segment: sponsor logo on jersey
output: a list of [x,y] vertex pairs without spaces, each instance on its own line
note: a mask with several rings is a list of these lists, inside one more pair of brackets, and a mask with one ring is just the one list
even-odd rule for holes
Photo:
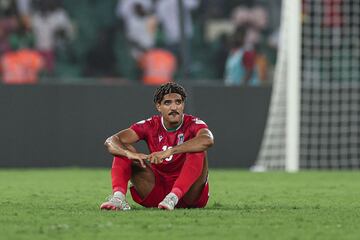
[[184,134],[182,133],[178,135],[178,139],[177,144],[178,145],[182,144],[184,141]]

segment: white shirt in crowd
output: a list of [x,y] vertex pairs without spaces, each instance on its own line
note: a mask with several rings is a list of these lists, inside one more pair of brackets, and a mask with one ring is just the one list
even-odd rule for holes
[[[160,24],[162,24],[164,31],[167,43],[170,44],[174,44],[179,43],[181,39],[180,22],[180,18],[178,4],[178,0],[158,0],[156,7],[156,16],[158,17]],[[199,0],[183,0],[184,8],[184,14],[185,32],[185,36],[189,38],[192,37],[193,32],[191,15],[190,12],[195,9],[199,6]]]
[[23,15],[29,16],[30,15],[32,10],[31,5],[32,4],[31,0],[16,0],[16,4],[19,12],[22,16]]
[[134,9],[134,5],[138,3],[141,4],[146,11],[151,11],[152,5],[152,0],[119,0],[116,10],[116,15],[122,18],[125,24],[126,36],[128,39],[136,43],[143,48],[147,49],[153,47],[155,42],[155,33],[153,27],[155,18],[151,15],[144,17],[140,17],[135,14]]
[[63,29],[70,38],[72,38],[74,33],[74,29],[72,24],[66,12],[62,9],[58,9],[51,13],[44,15],[37,12],[32,16],[32,24],[33,30],[35,37],[35,45],[36,49],[44,51],[48,51],[54,49],[55,39],[55,34],[57,30]]

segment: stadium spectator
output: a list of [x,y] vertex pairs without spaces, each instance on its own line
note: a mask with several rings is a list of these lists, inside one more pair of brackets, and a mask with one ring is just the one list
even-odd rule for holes
[[140,59],[140,66],[143,72],[143,83],[149,85],[160,85],[172,81],[174,73],[175,73],[177,64],[176,63],[176,57],[170,52],[166,50],[162,49],[151,49],[144,54]]
[[258,44],[255,48],[255,67],[254,72],[252,76],[252,80],[250,82],[254,85],[264,85],[268,83],[269,63],[268,58],[265,53],[265,49],[264,51],[265,46],[261,44]]
[[43,57],[46,63],[45,67],[47,72],[51,75],[53,73],[55,62],[55,47],[57,38],[59,37],[71,39],[74,37],[74,28],[66,11],[61,6],[59,1],[55,0],[38,0],[35,6],[34,13],[31,20],[34,33],[35,37],[35,47],[40,53]]
[[6,51],[1,57],[0,62],[0,70],[2,77],[3,83],[8,84],[34,84],[38,82],[38,76],[39,72],[43,67],[44,62],[42,58],[38,52],[31,49],[33,45],[33,35],[26,19],[22,18],[19,15],[16,20],[17,20],[17,26],[16,30],[11,33],[8,38],[9,38],[10,50]]
[[30,17],[32,12],[32,4],[33,0],[16,0],[17,8],[20,15],[24,17]]
[[14,43],[12,52],[11,50],[2,55],[0,62],[0,71],[2,76],[2,80],[4,84],[36,84],[38,81],[38,76],[44,65],[43,59],[40,54],[36,51],[27,48],[23,48],[17,49],[18,46],[15,46],[16,43]]
[[10,45],[8,38],[9,34],[13,31],[18,27],[17,6],[15,1],[5,1],[0,3],[0,55],[7,51],[11,50]]
[[229,38],[227,34],[223,33],[218,37],[215,52],[212,63],[215,69],[215,75],[217,79],[221,79],[224,77],[225,71],[225,65],[229,52]]
[[247,25],[248,25],[249,22],[251,17],[251,12],[249,8],[244,6],[237,6],[232,12],[232,14],[231,19],[233,24],[237,27],[243,27]]
[[7,51],[11,50],[10,49],[10,44],[8,40],[8,34],[5,28],[5,26],[4,28],[0,22],[0,56]]
[[254,50],[247,50],[244,45],[244,41],[246,29],[240,27],[233,35],[231,39],[231,49],[226,62],[225,73],[225,84],[229,86],[234,85],[255,85],[259,83],[255,81],[258,79],[254,77],[255,71],[255,64],[256,54]]
[[345,22],[342,9],[341,7],[343,3],[344,0],[323,0],[323,7],[324,11],[323,18],[323,25],[327,27],[332,27],[337,28],[341,27],[344,23]]
[[[171,51],[177,56],[179,56],[181,37],[179,9],[178,0],[154,0],[155,4],[156,14],[162,27],[165,37],[165,43],[167,48]],[[184,10],[184,24],[185,32],[184,32],[186,40],[190,42],[193,35],[193,25],[191,15],[191,11],[196,9],[200,5],[198,0],[183,0]]]
[[136,0],[120,0],[118,6],[117,11],[117,15],[122,18],[125,24],[126,36],[131,46],[131,54],[134,59],[138,60],[143,53],[154,46],[155,42],[156,29],[157,23],[156,17],[152,14],[151,10],[152,8],[150,0],[146,1]]
[[245,28],[246,30],[245,38],[244,43],[246,47],[251,48],[260,43],[260,42],[263,37],[262,32],[267,26],[268,19],[268,15],[265,9],[261,6],[257,6],[250,8],[240,6],[235,8],[232,14],[232,21],[235,27],[235,29],[240,28]]
[[328,28],[328,31],[333,33],[331,41],[333,47],[339,47],[344,43],[343,41],[342,32],[341,34],[344,24],[350,20],[345,20],[347,16],[344,16],[346,11],[342,10],[341,6],[343,5],[344,0],[324,0],[322,4],[324,5],[324,10],[322,23],[324,27]]
[[12,49],[17,48],[15,49],[30,48],[28,49],[33,48],[34,42],[34,35],[27,19],[22,17],[19,15],[17,15],[16,20],[17,21],[16,28],[11,31],[8,36],[8,40],[12,47]]
[[[160,114],[134,124],[130,127],[108,138],[105,143],[109,152],[114,156],[111,173],[113,194],[107,201],[100,205],[100,209],[109,210],[131,210],[125,198],[130,178],[132,185],[130,189],[133,200],[144,207],[157,207],[161,209],[172,210],[176,208],[202,208],[207,204],[209,187],[207,182],[208,168],[206,150],[213,145],[213,137],[205,122],[195,117],[183,113],[185,105],[186,94],[184,88],[174,83],[166,83],[157,89],[154,96],[154,102]],[[149,147],[150,154],[140,153],[131,145],[143,139]]]

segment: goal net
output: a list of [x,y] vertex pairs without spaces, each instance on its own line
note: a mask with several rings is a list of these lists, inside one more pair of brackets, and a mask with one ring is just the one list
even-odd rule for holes
[[[303,0],[294,13],[295,1],[283,0],[278,59],[274,77],[274,82],[271,102],[267,122],[261,147],[254,170],[281,169],[296,171],[300,168],[331,169],[356,169],[360,167],[360,0]],[[293,38],[295,28],[299,31],[298,39]],[[297,22],[291,20],[297,16],[296,11],[301,12]],[[299,53],[292,51],[298,47]]]

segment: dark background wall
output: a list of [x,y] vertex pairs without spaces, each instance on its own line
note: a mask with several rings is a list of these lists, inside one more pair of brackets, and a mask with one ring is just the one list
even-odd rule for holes
[[[103,143],[106,138],[116,132],[129,126],[134,122],[147,118],[152,115],[157,114],[152,103],[152,98],[155,88],[144,86],[107,86],[41,85],[35,86],[0,86],[0,167],[49,167],[62,166],[111,167],[111,156],[104,150]],[[215,145],[209,152],[209,161],[210,167],[239,167],[246,168],[252,165],[257,155],[264,129],[271,89],[267,87],[246,88],[238,87],[219,87],[185,86],[189,96],[186,106],[186,112],[198,116],[207,123],[215,136]],[[146,151],[145,144],[137,145],[141,150]]]

